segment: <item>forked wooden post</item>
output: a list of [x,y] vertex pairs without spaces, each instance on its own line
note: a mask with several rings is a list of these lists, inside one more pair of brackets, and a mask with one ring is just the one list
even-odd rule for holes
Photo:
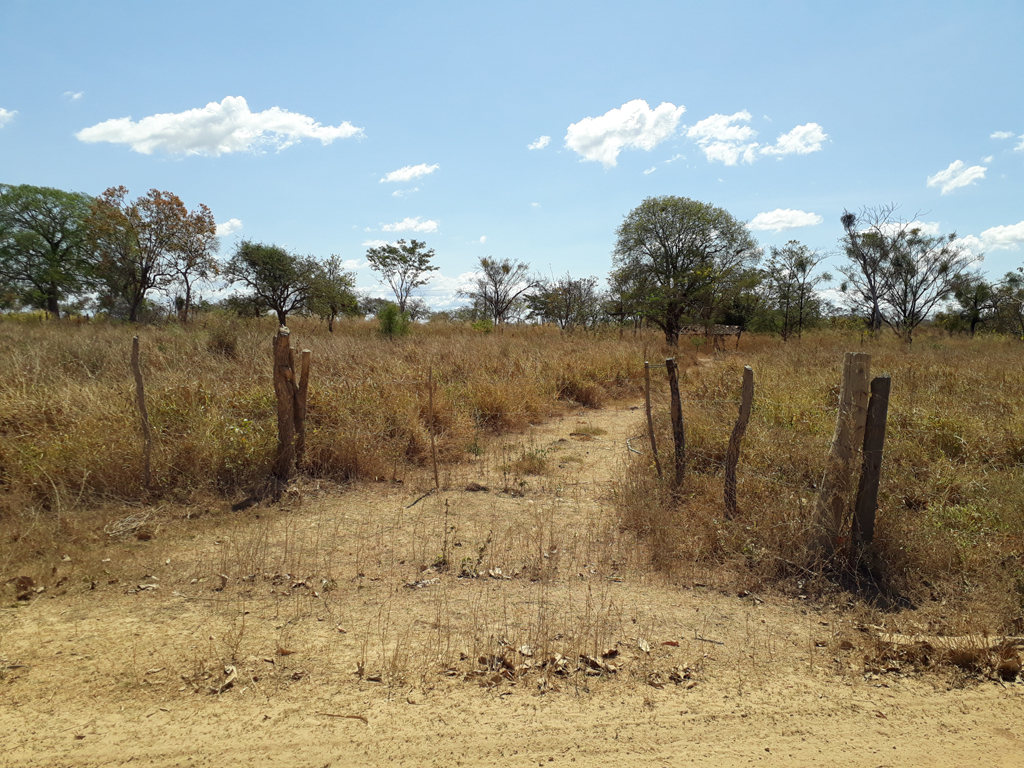
[[871,391],[864,436],[862,469],[855,506],[851,539],[851,559],[855,566],[873,540],[881,468],[887,420],[887,412],[891,386],[891,378],[887,374],[871,381]]
[[436,445],[434,425],[433,390],[432,365],[428,367],[428,398],[429,420],[429,430],[430,434],[432,463],[435,489],[440,489],[436,449]]
[[686,466],[685,434],[680,399],[677,364],[674,358],[667,358],[665,363],[667,368],[671,399],[671,416],[674,444],[674,470],[673,487],[676,492],[680,491],[684,482]]
[[724,491],[726,514],[729,519],[738,513],[737,499],[737,485],[736,474],[742,439],[747,428],[751,411],[754,391],[754,382],[753,371],[750,366],[744,366],[741,401],[738,418],[730,437],[725,463],[725,487]]
[[275,486],[275,498],[279,497],[281,489],[290,479],[295,460],[295,395],[297,387],[295,383],[293,355],[290,345],[290,330],[285,326],[281,326],[274,340],[274,369],[273,373],[274,385],[277,402],[278,448],[274,470]]
[[662,479],[663,473],[658,452],[652,416],[651,401],[650,363],[645,360],[645,405],[648,433],[650,445],[658,477]]
[[816,512],[817,535],[815,545],[819,555],[827,558],[833,555],[840,544],[840,538],[850,507],[855,454],[863,442],[869,395],[870,355],[865,353],[845,353],[843,379],[835,432],[827,460]]
[[306,438],[305,419],[307,411],[309,378],[311,361],[311,350],[305,349],[301,351],[299,383],[295,391],[294,417],[296,434],[295,447],[295,460],[297,468],[303,465],[306,444]]
[[145,398],[144,384],[140,364],[140,344],[138,336],[134,336],[131,357],[131,364],[136,386],[136,400],[140,414],[144,444],[144,486],[148,491],[151,487],[151,468],[152,438]]

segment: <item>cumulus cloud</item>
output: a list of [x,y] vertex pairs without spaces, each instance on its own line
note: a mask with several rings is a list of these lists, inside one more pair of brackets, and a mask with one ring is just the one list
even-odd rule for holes
[[435,310],[449,309],[466,304],[467,300],[458,294],[463,291],[468,291],[475,287],[476,281],[481,273],[474,271],[462,273],[455,277],[450,277],[439,271],[431,273],[430,283],[417,292],[423,296],[426,303]]
[[977,180],[984,178],[987,168],[982,166],[974,166],[966,167],[961,160],[956,160],[945,169],[927,178],[927,187],[941,187],[941,194],[947,194],[958,188],[972,184]]
[[998,250],[1002,249],[1017,250],[1024,241],[1024,220],[1014,225],[1002,225],[990,228],[981,233],[981,241],[988,250]]
[[[347,270],[358,270],[367,268],[369,266],[369,262],[365,260],[355,259],[347,259],[342,264],[343,268]],[[375,241],[382,243],[385,241]]]
[[422,163],[417,165],[410,165],[388,173],[384,177],[380,179],[380,183],[401,182],[407,182],[420,177],[430,174],[439,169],[439,164],[429,165]]
[[982,162],[987,164],[991,164],[994,160],[994,156],[990,155],[983,158],[982,157]]
[[9,111],[0,107],[0,129],[7,123],[13,120],[14,116],[18,114],[16,110],[14,111]]
[[991,134],[989,138],[996,139],[1006,139],[1014,137],[1014,133],[1009,131],[996,131]]
[[547,147],[550,143],[551,137],[546,135],[542,135],[535,141],[527,145],[527,150],[538,150]]
[[438,222],[434,220],[421,220],[420,217],[407,217],[401,221],[390,224],[382,224],[382,230],[386,232],[400,232],[407,231],[429,233],[438,231]]
[[389,244],[387,240],[374,239],[370,239],[372,240],[367,240],[362,243],[362,247],[372,248],[381,247]]
[[600,161],[606,168],[616,166],[619,153],[624,148],[635,148],[649,151],[674,134],[685,107],[664,102],[652,110],[644,99],[637,99],[626,103],[622,107],[613,109],[598,117],[587,117],[569,126],[565,138],[565,146],[580,155],[586,161]]
[[482,244],[483,244],[486,242],[487,238],[486,236],[481,236],[479,239],[479,243]]
[[419,187],[415,187],[411,189],[401,190],[396,190],[392,192],[392,196],[397,197],[403,197],[408,195],[413,194],[419,191]]
[[216,235],[220,237],[231,235],[241,229],[243,225],[240,219],[232,218],[226,221],[218,223],[216,227]]
[[741,124],[751,121],[751,114],[744,110],[731,115],[715,114],[698,122],[687,130],[687,137],[696,141],[710,162],[717,160],[727,165],[736,165],[741,159],[745,162],[752,163],[756,157],[755,153],[758,143],[749,141],[758,135],[756,131],[748,125]]
[[104,142],[127,145],[134,151],[148,155],[159,149],[174,154],[217,156],[240,151],[257,151],[268,145],[281,150],[305,138],[319,140],[324,146],[340,139],[363,135],[363,129],[355,127],[347,121],[338,126],[325,126],[308,116],[275,107],[259,112],[252,112],[244,98],[228,96],[220,102],[210,102],[204,107],[177,113],[162,113],[143,118],[136,123],[129,117],[112,119],[81,130],[75,135],[79,140],[88,143]]
[[760,153],[771,155],[806,154],[822,150],[822,144],[828,137],[819,124],[811,122],[804,125],[797,126],[787,133],[781,134],[774,145],[763,147]]
[[776,233],[791,229],[817,225],[823,223],[823,217],[815,213],[798,210],[780,208],[773,211],[758,213],[747,225],[748,229],[755,231],[772,231]]
[[84,92],[75,92],[67,91],[62,95],[68,98],[72,101],[76,101],[81,99],[84,95]]

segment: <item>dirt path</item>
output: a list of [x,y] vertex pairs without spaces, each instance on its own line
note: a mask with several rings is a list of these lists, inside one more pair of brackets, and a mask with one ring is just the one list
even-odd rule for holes
[[[400,484],[365,484],[337,494],[306,487],[281,508],[158,522],[154,539],[119,539],[75,562],[57,561],[45,593],[0,609],[0,766],[206,765],[338,766],[359,765],[744,765],[757,762],[793,766],[1024,765],[1024,686],[872,668],[873,641],[842,613],[776,595],[739,596],[718,578],[696,571],[670,584],[645,568],[643,548],[615,525],[610,492],[640,417],[635,409],[610,408],[573,414],[492,444],[474,461],[442,471],[443,491],[418,500],[432,484],[427,473],[412,473]],[[470,482],[488,490],[464,491]]]

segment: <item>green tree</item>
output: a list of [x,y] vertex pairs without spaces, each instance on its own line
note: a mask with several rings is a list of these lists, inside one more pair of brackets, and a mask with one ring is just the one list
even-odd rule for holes
[[89,215],[92,199],[89,195],[43,187],[0,184],[0,279],[7,287],[9,296],[23,305],[42,309],[59,319],[62,303],[89,290],[92,272],[91,251],[86,233],[85,222]]
[[648,198],[626,216],[616,232],[617,238],[613,256],[613,278],[643,290],[636,298],[646,319],[661,328],[668,344],[677,345],[680,332],[685,324],[696,322],[707,324],[713,322],[716,313],[727,304],[740,285],[745,269],[759,259],[760,250],[746,227],[724,209],[682,197],[663,196]]
[[996,296],[997,308],[995,320],[1001,332],[1010,333],[1019,339],[1024,340],[1024,268],[1019,268],[1015,271],[1008,272],[996,287]]
[[322,263],[313,281],[310,307],[315,314],[328,322],[328,330],[333,333],[334,320],[340,316],[355,316],[358,312],[358,301],[355,291],[355,273],[343,270],[343,263],[340,256],[332,255]]
[[564,277],[549,281],[542,281],[537,284],[536,291],[526,298],[526,302],[530,309],[531,316],[541,322],[557,324],[563,331],[578,327],[586,328],[593,325],[602,313],[601,303],[602,298],[597,288],[597,277],[573,278],[567,273]]
[[972,339],[975,334],[977,326],[992,319],[998,309],[999,299],[997,287],[986,280],[982,274],[975,272],[962,274],[953,281],[952,297],[955,303],[956,314],[967,329]]
[[372,269],[392,288],[400,311],[405,313],[411,292],[429,282],[428,273],[437,269],[430,263],[435,254],[434,249],[427,249],[425,242],[413,239],[408,243],[403,239],[394,244],[388,244],[368,249],[366,256]]
[[321,271],[319,266],[312,258],[295,255],[278,246],[244,240],[239,243],[224,270],[223,275],[229,285],[241,285],[246,292],[237,296],[236,303],[241,306],[258,307],[264,311],[271,310],[275,312],[280,325],[286,325],[288,314],[311,308],[317,278]]
[[491,257],[481,257],[479,261],[479,274],[472,288],[460,292],[460,296],[471,299],[474,303],[485,308],[495,326],[509,321],[525,304],[525,297],[536,288],[538,281],[529,275],[529,264],[508,259],[498,260]]
[[178,240],[171,254],[171,266],[172,278],[178,290],[174,299],[180,322],[187,322],[192,310],[194,299],[193,293],[197,285],[209,281],[219,274],[219,266],[215,256],[219,248],[219,241],[216,234],[216,224],[212,213],[206,205],[200,204],[196,210],[186,214],[181,224]]
[[820,302],[816,288],[823,282],[831,281],[832,277],[829,273],[814,274],[816,269],[825,257],[792,239],[783,247],[771,247],[769,260],[764,270],[763,291],[767,306],[773,316],[774,324],[784,341],[794,334],[800,339],[802,331],[810,321],[820,316]]

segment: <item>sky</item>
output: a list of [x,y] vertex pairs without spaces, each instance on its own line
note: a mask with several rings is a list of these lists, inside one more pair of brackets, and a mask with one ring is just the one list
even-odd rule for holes
[[1024,2],[742,2],[344,2],[141,2],[0,0],[0,181],[95,193],[123,184],[134,198],[153,188],[176,193],[190,210],[203,202],[215,213],[225,259],[243,237],[322,258],[339,253],[370,294],[386,295],[366,265],[365,251],[377,243],[416,238],[435,250],[438,272],[421,294],[434,308],[451,307],[482,256],[525,261],[544,276],[607,276],[617,228],[629,211],[650,196],[678,195],[720,206],[748,225],[765,250],[793,239],[826,253],[837,250],[843,211],[891,204],[930,231],[958,234],[994,279],[1024,263]]

